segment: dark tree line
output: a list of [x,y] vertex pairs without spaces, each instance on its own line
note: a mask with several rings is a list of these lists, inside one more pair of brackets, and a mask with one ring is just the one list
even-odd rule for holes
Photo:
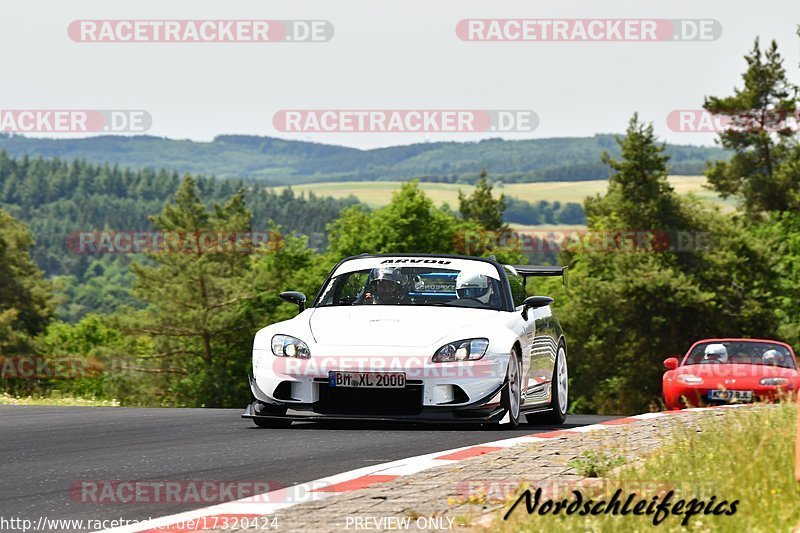
[[[12,158],[0,151],[0,205],[18,218],[29,224],[36,242],[33,253],[35,261],[49,275],[67,274],[81,276],[88,266],[89,258],[65,256],[66,237],[70,232],[103,229],[144,231],[154,228],[147,217],[160,210],[164,204],[179,188],[182,179],[176,172],[145,170],[137,171],[104,165],[96,165],[81,161],[66,162],[56,159]],[[273,224],[281,226],[285,231],[306,234],[324,234],[326,225],[337,217],[340,209],[357,203],[356,198],[338,199],[294,192],[290,188],[277,192],[240,180],[229,180],[198,176],[195,181],[200,195],[208,205],[230,199],[239,188],[245,190],[245,197],[253,212],[254,227],[266,230]]]

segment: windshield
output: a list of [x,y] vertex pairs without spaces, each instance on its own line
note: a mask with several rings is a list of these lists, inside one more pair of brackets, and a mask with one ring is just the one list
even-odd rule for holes
[[344,273],[331,278],[325,287],[317,307],[375,305],[438,306],[465,307],[502,310],[502,294],[499,280],[480,271],[467,268],[428,266],[379,266]]
[[795,365],[793,358],[789,350],[784,345],[766,342],[734,341],[715,342],[701,343],[694,347],[687,357],[684,365],[691,365],[715,363],[720,364],[746,364],[775,366],[794,369]]

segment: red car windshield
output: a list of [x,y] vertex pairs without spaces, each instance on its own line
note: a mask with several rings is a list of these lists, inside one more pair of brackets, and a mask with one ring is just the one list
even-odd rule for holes
[[[720,364],[745,364],[775,366],[786,368],[796,369],[794,359],[790,351],[784,345],[766,342],[737,341],[714,342],[700,343],[693,348],[686,359],[683,365],[692,365],[713,363]],[[720,345],[724,346],[724,351],[719,348]],[[706,350],[708,346],[712,346],[711,350]]]

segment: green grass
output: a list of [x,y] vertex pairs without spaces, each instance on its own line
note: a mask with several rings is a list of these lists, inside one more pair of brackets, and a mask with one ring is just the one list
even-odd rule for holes
[[609,454],[601,450],[586,450],[579,457],[570,461],[569,465],[577,471],[581,476],[592,478],[605,476],[609,471],[618,466],[624,464],[624,458],[618,455]]
[[[506,522],[499,517],[491,529],[502,531],[591,531],[604,532],[635,531],[733,531],[764,532],[789,531],[800,524],[800,485],[794,478],[794,463],[797,403],[788,403],[756,409],[734,409],[726,411],[724,417],[704,421],[703,432],[686,429],[677,431],[665,441],[666,445],[642,463],[617,469],[602,485],[603,490],[593,498],[608,500],[618,487],[626,494],[638,491],[642,499],[648,500],[671,489],[675,491],[673,502],[696,498],[708,501],[716,495],[715,505],[723,501],[739,501],[736,512],[732,516],[695,515],[690,518],[686,528],[680,526],[684,516],[669,516],[657,527],[653,527],[653,516],[620,516],[606,515],[582,517],[577,515],[528,515],[523,501]],[[506,513],[511,502],[501,512]],[[585,489],[583,497],[590,497]]]
[[103,407],[119,407],[120,403],[117,399],[108,400],[89,398],[81,398],[62,395],[55,393],[45,397],[41,396],[29,396],[25,397],[13,396],[7,393],[2,393],[0,396],[0,405],[37,405],[60,406],[80,406]]
[[[512,197],[531,202],[536,202],[542,200],[581,203],[586,196],[605,193],[608,182],[601,180],[594,181],[556,182],[506,184],[495,190]],[[392,181],[366,181],[364,182],[328,182],[293,186],[294,191],[313,191],[316,195],[342,198],[353,194],[361,201],[372,207],[384,206],[390,201],[392,193],[397,190],[402,182]],[[718,204],[725,210],[733,210],[734,204],[732,200],[723,201],[713,192],[704,188],[705,176],[670,176],[669,181],[679,194],[693,193],[702,199],[708,200]],[[458,206],[458,189],[467,194],[475,187],[468,185],[421,182],[420,186],[432,200],[438,204],[448,203],[452,207]]]

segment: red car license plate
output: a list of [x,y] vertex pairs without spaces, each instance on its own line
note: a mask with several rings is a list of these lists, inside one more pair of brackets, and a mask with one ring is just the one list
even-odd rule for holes
[[747,402],[752,401],[752,391],[732,390],[727,390],[716,389],[708,391],[708,397],[710,400],[739,401]]

